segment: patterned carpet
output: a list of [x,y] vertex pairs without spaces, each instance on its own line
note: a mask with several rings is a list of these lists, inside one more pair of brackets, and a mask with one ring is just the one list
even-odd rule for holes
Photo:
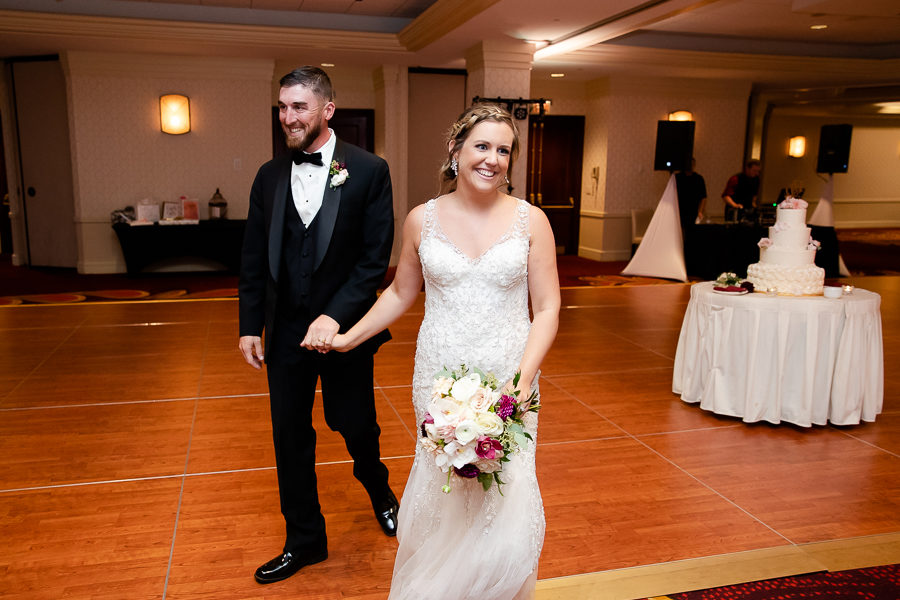
[[900,564],[883,566],[836,572],[826,572],[747,583],[738,585],[670,595],[647,600],[795,600],[815,598],[829,600],[900,600]]

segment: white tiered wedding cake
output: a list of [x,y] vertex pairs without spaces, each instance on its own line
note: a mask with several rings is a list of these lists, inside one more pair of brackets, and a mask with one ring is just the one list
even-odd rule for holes
[[820,243],[811,238],[810,228],[806,226],[807,203],[803,200],[788,197],[777,208],[775,225],[769,228],[769,237],[759,240],[760,254],[760,262],[748,266],[746,279],[753,284],[756,291],[765,292],[775,289],[779,294],[798,295],[822,295],[825,272],[823,268],[815,266],[814,261]]

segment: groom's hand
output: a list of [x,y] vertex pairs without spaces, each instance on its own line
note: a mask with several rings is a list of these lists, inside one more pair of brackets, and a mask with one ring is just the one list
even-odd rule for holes
[[310,325],[306,335],[301,343],[301,347],[311,350],[315,350],[321,353],[325,353],[329,351],[334,337],[338,332],[340,328],[339,323],[329,316],[323,314],[316,318]]
[[239,340],[239,348],[242,355],[246,362],[257,369],[261,369],[263,359],[264,359],[261,341],[261,337],[257,336],[242,336]]

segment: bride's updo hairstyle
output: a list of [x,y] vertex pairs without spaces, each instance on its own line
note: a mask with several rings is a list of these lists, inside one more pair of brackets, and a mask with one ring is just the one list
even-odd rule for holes
[[503,123],[509,126],[513,133],[513,138],[508,165],[507,178],[511,174],[514,161],[518,154],[519,148],[519,134],[514,119],[508,111],[495,104],[477,104],[464,111],[449,130],[447,141],[452,141],[453,145],[440,169],[440,180],[442,189],[453,191],[456,187],[456,176],[451,167],[452,158],[459,151],[474,128],[481,122],[488,121]]

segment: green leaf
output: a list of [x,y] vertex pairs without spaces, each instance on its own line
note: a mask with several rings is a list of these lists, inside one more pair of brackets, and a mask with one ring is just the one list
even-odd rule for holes
[[528,441],[524,434],[518,433],[514,435],[514,439],[517,445],[522,446],[522,447],[526,445],[527,445]]
[[515,387],[517,386],[521,376],[521,372],[517,371],[514,376],[513,381],[513,386]]
[[477,477],[478,481],[481,482],[484,491],[488,491],[493,483],[493,479],[490,473],[480,473]]

